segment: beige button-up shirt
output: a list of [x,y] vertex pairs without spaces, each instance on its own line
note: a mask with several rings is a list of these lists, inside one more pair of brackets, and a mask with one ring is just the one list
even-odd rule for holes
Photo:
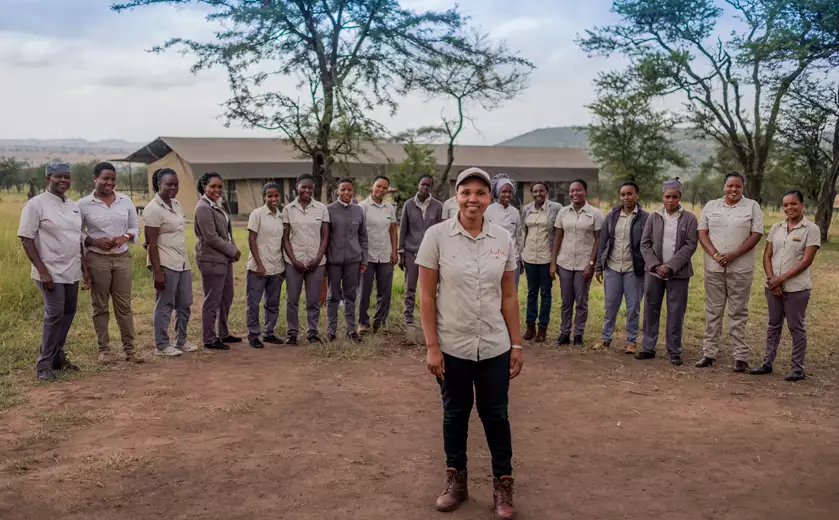
[[[760,206],[756,201],[743,197],[736,205],[730,206],[721,198],[708,202],[701,212],[698,224],[698,230],[708,230],[710,240],[719,253],[725,253],[734,251],[754,232],[763,234],[763,216]],[[719,265],[712,256],[705,253],[704,263],[707,270],[713,272],[743,273],[753,271],[755,264],[755,247],[752,250],[732,262],[725,268]]]
[[[139,221],[136,209],[130,198],[118,192],[114,192],[115,199],[110,207],[104,202],[96,197],[95,192],[80,199],[78,203],[83,221],[84,236],[88,236],[93,239],[101,238],[116,237],[128,234],[133,235],[129,243],[136,243],[139,235]],[[91,251],[101,254],[113,255],[128,252],[128,242],[119,247],[109,250],[102,250],[93,246],[86,247]]]
[[636,217],[638,212],[637,204],[632,213],[626,214],[622,209],[615,224],[614,235],[614,244],[607,259],[607,267],[612,270],[621,273],[634,272],[634,267],[633,258],[631,250],[631,244],[630,235],[632,223]]
[[441,351],[457,358],[476,361],[495,357],[505,353],[511,348],[510,336],[501,311],[502,294],[501,279],[505,271],[512,271],[516,269],[514,246],[510,237],[503,229],[485,219],[481,233],[474,238],[464,230],[458,219],[451,219],[432,227],[427,231],[416,257],[416,262],[421,266],[438,271],[437,312],[437,328]]
[[[282,223],[290,225],[290,243],[296,259],[305,265],[313,261],[317,256],[321,243],[321,224],[330,222],[328,210],[325,204],[312,199],[305,209],[299,204],[299,198],[296,199],[284,207],[282,214]],[[318,265],[323,265],[327,262],[325,254]],[[285,262],[292,263],[288,256],[284,253]]]
[[456,199],[456,196],[452,196],[443,203],[442,215],[442,219],[446,220],[454,218],[457,214],[459,210],[459,206]]
[[[285,264],[283,259],[282,244],[283,229],[282,212],[272,213],[266,204],[252,211],[249,218],[247,229],[256,233],[256,245],[262,263],[268,276],[282,274],[285,269]],[[247,269],[255,272],[258,268],[252,252],[249,253]]]
[[[186,218],[179,202],[171,198],[171,209],[157,194],[153,199],[144,209],[142,219],[145,226],[159,228],[159,233],[157,242],[160,261],[161,266],[177,272],[191,270],[187,251],[185,230],[186,224]],[[150,259],[147,254],[147,265],[151,266]]]
[[551,260],[551,252],[549,240],[549,234],[554,232],[552,223],[549,220],[548,204],[546,203],[538,210],[535,209],[528,214],[524,224],[527,228],[527,232],[521,254],[522,261],[529,264],[550,264]]
[[602,230],[603,214],[587,202],[578,212],[570,205],[563,207],[559,212],[553,227],[563,229],[564,233],[557,259],[557,265],[564,269],[572,271],[583,271],[590,265],[592,252],[595,244],[594,232]]
[[669,214],[663,206],[656,211],[663,218],[662,255],[662,262],[667,263],[675,254],[676,243],[678,228],[678,221],[684,210],[681,206],[677,212],[672,215]]
[[393,250],[393,246],[391,234],[391,226],[397,223],[395,206],[383,200],[381,204],[376,204],[370,196],[360,202],[359,206],[364,210],[368,239],[368,262],[377,263],[390,263]]
[[424,219],[425,217],[426,211],[430,204],[432,196],[427,197],[424,202],[421,202],[418,197],[419,196],[415,194],[414,201],[417,207],[421,212]]
[[[787,219],[777,223],[771,227],[766,240],[772,244],[772,269],[775,276],[779,276],[790,270],[797,264],[803,260],[805,249],[811,246],[820,247],[820,231],[817,225],[809,221],[805,217],[788,233]],[[805,271],[782,283],[781,289],[785,292],[795,292],[812,289],[811,271],[809,266]]]
[[492,223],[498,225],[503,228],[510,234],[516,249],[516,260],[519,261],[522,247],[522,231],[521,216],[518,210],[511,204],[504,208],[501,204],[496,202],[490,205],[485,212],[485,217]]
[[[81,251],[82,219],[78,204],[67,198],[63,199],[47,191],[30,199],[23,207],[17,236],[33,240],[43,262],[55,283],[72,284],[82,279]],[[42,281],[34,264],[31,269],[31,279],[38,281]]]

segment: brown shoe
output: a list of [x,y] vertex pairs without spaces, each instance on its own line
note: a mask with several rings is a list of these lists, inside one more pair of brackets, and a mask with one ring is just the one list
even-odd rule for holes
[[370,327],[367,325],[358,325],[357,329],[357,333],[360,335],[364,335],[370,331]]
[[546,338],[547,328],[545,327],[539,326],[534,341],[537,343],[544,343],[546,342]]
[[627,343],[625,351],[625,354],[635,354],[636,352],[636,344],[632,343]]
[[114,361],[113,357],[110,351],[102,351],[98,353],[97,362],[102,365],[112,364]]
[[141,364],[145,363],[145,358],[136,354],[133,352],[129,352],[125,354],[125,359],[126,363]]
[[460,503],[468,499],[467,478],[467,470],[459,471],[449,467],[446,471],[447,476],[445,488],[441,495],[437,498],[435,506],[438,511],[445,512],[451,512],[455,510],[459,507]]
[[527,323],[526,326],[526,331],[524,337],[523,336],[524,341],[529,341],[533,340],[536,335],[535,324],[533,323]]
[[510,520],[515,517],[515,510],[513,504],[513,489],[514,479],[510,476],[505,476],[493,480],[494,493],[494,504],[493,511],[495,519]]

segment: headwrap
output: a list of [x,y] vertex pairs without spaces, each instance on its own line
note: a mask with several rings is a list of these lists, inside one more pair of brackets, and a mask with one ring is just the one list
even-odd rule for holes
[[54,162],[56,163],[51,163],[46,166],[45,172],[46,178],[53,174],[60,173],[70,173],[71,169],[70,164],[66,163]]
[[500,191],[505,185],[510,185],[514,196],[516,193],[516,183],[512,181],[508,175],[503,173],[497,175],[492,178],[491,183],[491,191],[494,198],[496,199],[499,197]]
[[662,193],[669,189],[677,189],[681,194],[682,190],[682,185],[678,177],[677,178],[664,181],[662,185]]

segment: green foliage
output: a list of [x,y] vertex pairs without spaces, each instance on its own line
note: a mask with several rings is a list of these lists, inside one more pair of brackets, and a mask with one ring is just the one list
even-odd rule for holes
[[23,168],[21,164],[12,157],[0,157],[0,187],[8,191],[13,187],[17,186],[21,183],[21,179],[23,172]]
[[666,113],[654,110],[650,103],[650,95],[626,74],[605,73],[599,75],[595,83],[598,94],[597,100],[589,106],[595,121],[587,127],[590,151],[609,180],[610,189],[605,193],[612,194],[624,181],[633,181],[639,185],[643,200],[658,200],[661,182],[670,164],[684,168],[687,164],[686,158],[673,146],[670,136],[676,121],[668,117]]
[[417,143],[412,137],[403,147],[406,157],[403,161],[393,166],[390,172],[392,186],[397,189],[394,199],[398,214],[401,214],[402,205],[416,194],[417,186],[422,175],[435,175],[437,171],[437,164],[433,149],[429,146]]
[[85,196],[91,193],[94,189],[93,176],[93,170],[98,161],[94,160],[86,162],[71,164],[71,175],[72,183],[71,188],[81,196]]
[[613,0],[613,9],[620,21],[614,25],[590,29],[578,42],[584,50],[593,55],[609,56],[617,53],[629,59],[636,75],[654,92],[663,96],[675,94],[684,99],[687,116],[693,125],[733,153],[746,177],[746,195],[760,200],[765,173],[778,129],[780,109],[793,83],[810,69],[834,67],[839,59],[839,2],[832,0],[725,0],[724,7],[717,0]]

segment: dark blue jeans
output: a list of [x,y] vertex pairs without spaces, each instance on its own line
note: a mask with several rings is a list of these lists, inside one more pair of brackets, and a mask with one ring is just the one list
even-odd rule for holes
[[[552,284],[553,280],[550,275],[550,264],[533,264],[525,263],[525,273],[528,285],[527,297],[526,324],[532,324],[536,323],[538,318],[538,325],[542,327],[547,327],[550,321],[550,316],[552,300]],[[539,305],[539,297],[541,294],[541,305]]]
[[497,478],[512,475],[512,458],[511,433],[508,411],[509,372],[511,352],[507,352],[494,358],[477,361],[460,359],[444,353],[445,373],[444,381],[438,379],[441,389],[443,404],[443,433],[447,467],[462,471],[467,469],[467,442],[469,421],[474,401],[481,420],[491,455],[493,476]]

